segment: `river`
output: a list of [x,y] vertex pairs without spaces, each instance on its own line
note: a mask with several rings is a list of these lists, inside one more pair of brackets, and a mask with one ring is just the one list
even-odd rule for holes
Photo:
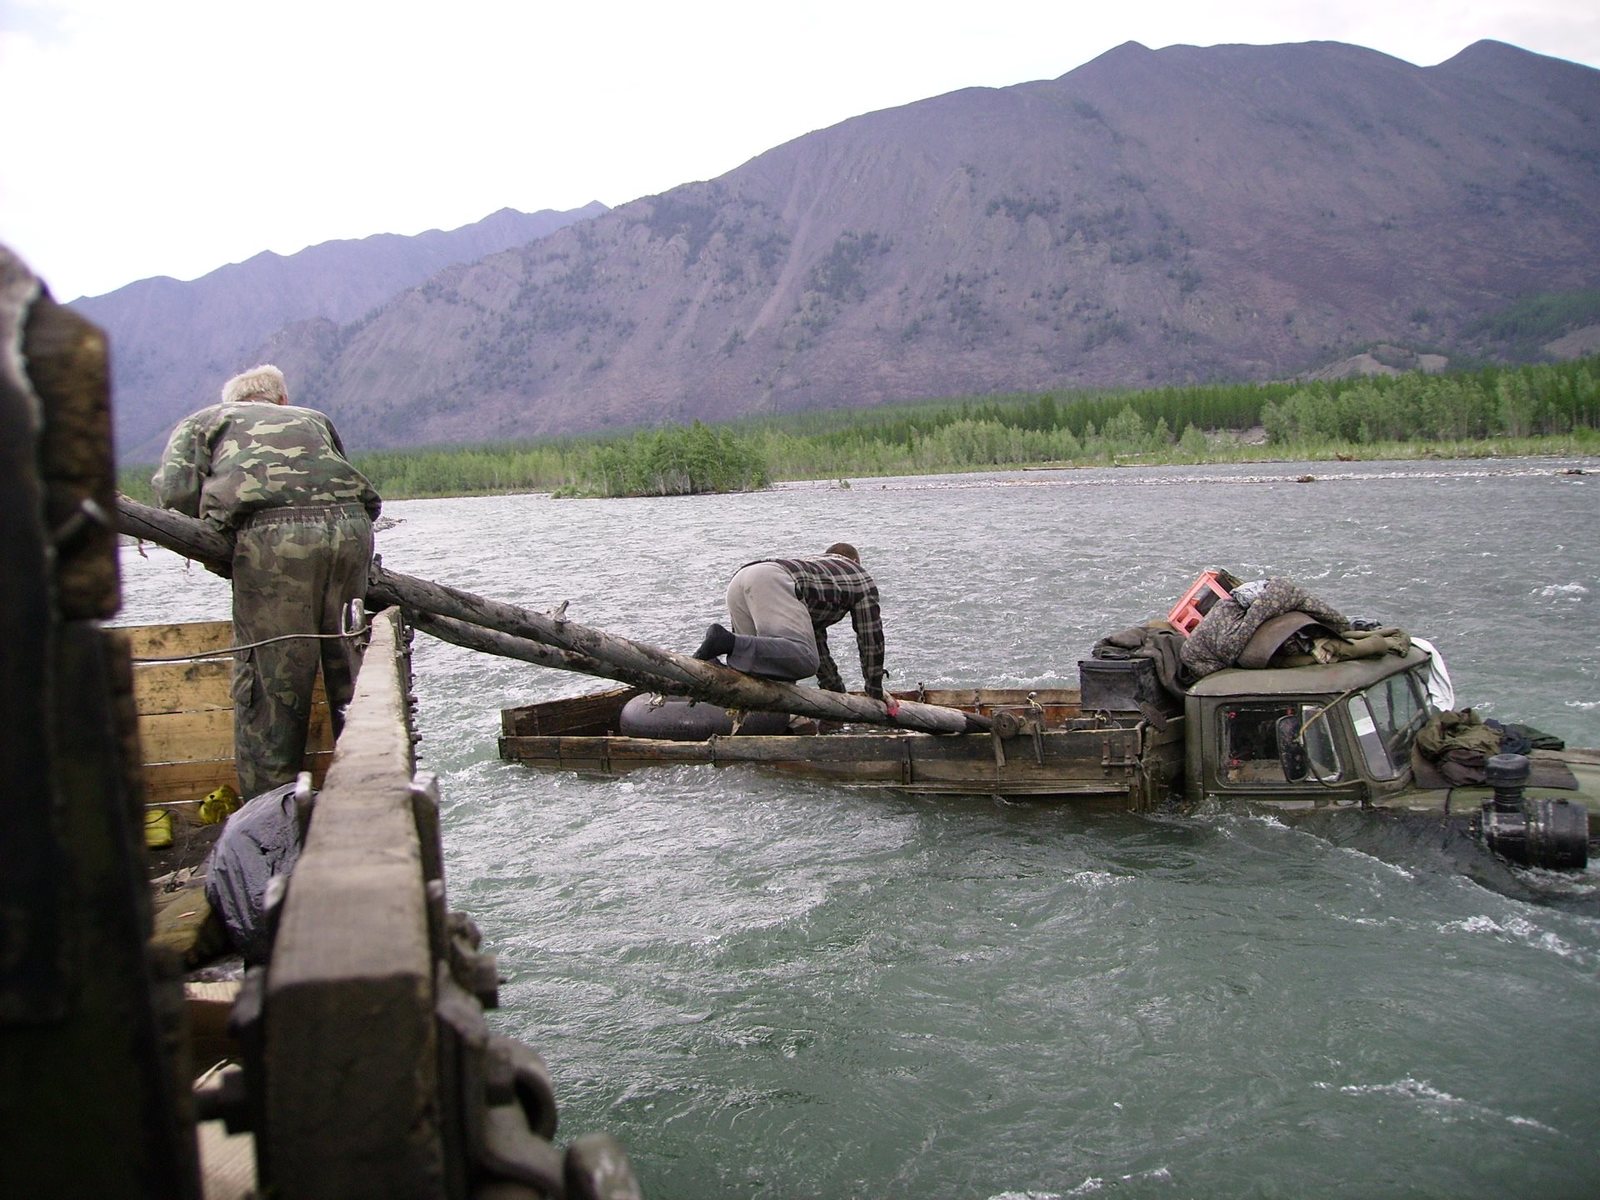
[[[1428,831],[1348,822],[1309,829],[1242,814],[1133,816],[989,799],[913,799],[726,769],[674,768],[609,780],[543,774],[496,759],[499,708],[596,687],[595,681],[474,654],[418,635],[416,663],[422,766],[442,776],[449,901],[477,918],[505,977],[495,1025],[541,1050],[556,1078],[563,1140],[597,1129],[621,1136],[651,1199],[894,1197],[1011,1200],[1063,1197],[1590,1196],[1600,1193],[1600,869],[1563,880],[1477,877]],[[1076,663],[1101,636],[1164,612],[1204,566],[1291,577],[1349,616],[1371,616],[1431,639],[1446,656],[1459,701],[1590,747],[1600,742],[1600,459],[1522,459],[1049,471],[784,485],[762,495],[562,502],[540,495],[392,503],[377,545],[387,567],[541,610],[566,601],[571,619],[686,653],[721,612],[726,578],[747,559],[854,542],[882,589],[891,686],[1076,684]],[[124,552],[125,622],[227,616],[227,585],[163,551]],[[833,639],[846,682],[860,682],[848,624]]]

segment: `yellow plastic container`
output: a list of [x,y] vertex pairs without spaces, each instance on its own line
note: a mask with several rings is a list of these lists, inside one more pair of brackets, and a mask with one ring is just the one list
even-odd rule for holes
[[156,849],[170,847],[173,842],[173,814],[167,809],[146,810],[145,836],[147,848]]
[[227,784],[222,784],[204,797],[199,806],[198,814],[201,823],[206,825],[224,822],[239,806],[239,797],[234,788]]

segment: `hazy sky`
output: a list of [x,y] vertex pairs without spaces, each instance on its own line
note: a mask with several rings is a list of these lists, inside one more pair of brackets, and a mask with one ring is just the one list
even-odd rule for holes
[[1376,49],[1424,67],[1487,37],[1600,68],[1600,4],[1593,0],[1336,0],[1297,4],[1277,0],[1081,2],[1070,0],[819,0],[784,6],[727,0],[555,2],[551,0],[253,0],[0,0],[0,235],[65,301],[159,274],[188,279],[268,249],[287,254],[325,240],[459,227],[499,209],[571,209],[596,199],[613,206],[693,180],[712,178],[785,141],[856,115],[972,86],[997,87],[1061,75],[1129,39],[1148,47],[1337,40]]

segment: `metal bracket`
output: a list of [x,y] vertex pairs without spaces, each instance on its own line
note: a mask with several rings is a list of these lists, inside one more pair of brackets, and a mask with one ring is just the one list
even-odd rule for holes
[[441,967],[435,1009],[441,1042],[442,1075],[448,1092],[445,1105],[446,1118],[470,1176],[526,1185],[552,1196],[564,1195],[562,1155],[549,1140],[556,1127],[556,1105],[545,1065],[531,1049],[489,1033],[481,1011],[471,997]]

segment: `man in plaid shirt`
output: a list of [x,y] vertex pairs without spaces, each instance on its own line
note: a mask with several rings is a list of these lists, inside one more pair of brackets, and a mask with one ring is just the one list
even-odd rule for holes
[[822,689],[839,692],[846,690],[829,650],[825,629],[849,615],[856,634],[866,695],[882,701],[884,642],[877,588],[871,576],[861,567],[857,550],[847,543],[836,543],[820,556],[756,561],[740,568],[730,582],[726,596],[733,630],[713,623],[694,657],[707,660],[727,655],[727,666],[754,675],[794,682],[816,673]]

